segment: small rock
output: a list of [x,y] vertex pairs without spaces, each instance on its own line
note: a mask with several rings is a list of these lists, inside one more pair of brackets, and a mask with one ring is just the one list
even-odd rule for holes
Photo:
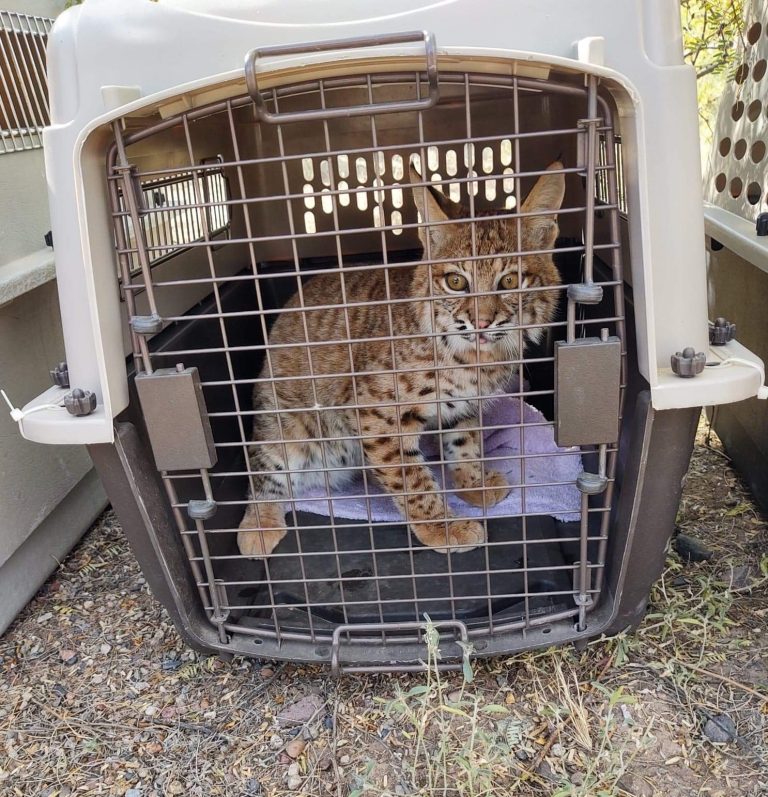
[[270,678],[274,676],[274,670],[269,667],[265,667],[260,669],[260,676],[265,679]]
[[584,781],[584,775],[580,772],[575,772],[570,775],[570,780],[573,785],[578,786],[583,785]]
[[350,755],[344,754],[346,755],[342,755],[339,759],[339,763],[344,766],[350,763],[351,759]]
[[85,600],[83,604],[83,608],[87,610],[93,609],[96,603],[92,600]]
[[270,738],[269,744],[271,749],[278,750],[282,748],[284,744],[283,738],[276,734],[273,734]]
[[734,723],[730,717],[726,714],[719,714],[708,719],[704,726],[703,731],[704,735],[711,741],[715,743],[726,743],[734,741],[737,737],[737,731]]
[[248,778],[244,785],[244,793],[243,797],[259,797],[263,791],[261,784],[257,778]]
[[288,777],[286,785],[289,790],[294,791],[298,790],[301,786],[302,782],[302,778],[297,775],[293,775]]
[[100,646],[100,652],[102,655],[106,655],[110,652],[112,648],[110,644],[105,643]]
[[130,788],[124,793],[124,797],[142,797],[141,789],[137,788]]
[[328,750],[324,750],[320,755],[317,761],[317,767],[322,771],[326,771],[331,768],[332,764],[332,758],[330,753]]
[[739,565],[732,568],[729,575],[730,587],[732,589],[743,589],[749,586],[751,579],[751,568],[749,564],[745,564],[743,565]]
[[76,664],[78,660],[78,654],[73,650],[64,648],[59,650],[59,656],[61,660],[65,665],[70,666]]
[[287,773],[288,777],[300,774],[300,769],[298,764],[294,762],[288,768]]
[[174,718],[176,714],[176,708],[172,706],[166,706],[161,710],[160,714],[162,719],[166,720],[170,720]]
[[459,703],[462,697],[462,693],[461,690],[452,690],[447,696],[448,701],[453,703]]
[[298,758],[302,753],[307,745],[303,738],[295,738],[288,742],[285,747],[285,753],[293,759]]
[[518,760],[523,761],[527,761],[529,757],[525,750],[516,750],[515,755]]
[[149,717],[154,716],[160,711],[158,707],[153,705],[149,705],[144,709],[144,714]]
[[558,782],[559,778],[555,774],[550,766],[546,761],[542,761],[540,765],[536,768],[537,773],[543,778],[551,782]]
[[334,726],[334,718],[330,715],[326,715],[323,720],[323,727],[328,730],[333,730]]
[[277,716],[277,721],[281,726],[300,724],[307,722],[318,712],[323,708],[325,702],[321,696],[316,694],[310,694],[282,709]]
[[654,789],[652,785],[642,778],[629,773],[622,776],[616,783],[621,789],[634,797],[652,797],[654,793]]
[[37,624],[44,624],[53,617],[53,612],[47,612],[37,617]]
[[292,760],[290,756],[283,752],[281,752],[278,757],[278,763],[285,765],[291,764]]
[[184,791],[184,787],[182,783],[177,780],[173,780],[167,787],[168,792],[172,795],[181,795]]
[[680,533],[673,539],[673,546],[676,552],[684,559],[690,562],[697,562],[706,561],[712,558],[714,552],[705,546],[703,542],[693,537],[686,534]]
[[562,757],[566,752],[564,747],[560,743],[556,743],[552,745],[551,750],[552,754],[557,757]]
[[165,659],[162,663],[162,669],[165,671],[174,671],[180,668],[182,663],[179,659],[175,658]]

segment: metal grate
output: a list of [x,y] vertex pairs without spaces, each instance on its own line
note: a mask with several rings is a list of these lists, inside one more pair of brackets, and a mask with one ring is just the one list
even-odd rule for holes
[[[272,117],[254,132],[252,99],[247,95],[191,111],[131,134],[118,121],[108,165],[119,262],[138,373],[160,377],[175,366],[198,368],[213,435],[214,465],[161,472],[204,610],[224,643],[235,633],[278,644],[284,656],[293,642],[324,646],[338,663],[339,646],[382,640],[418,640],[425,613],[475,644],[495,633],[574,624],[582,630],[602,596],[618,441],[535,452],[527,442],[543,435],[554,442],[555,342],[625,335],[615,136],[610,105],[598,90],[597,81],[545,80],[459,73],[440,73],[440,100],[432,109],[414,108],[426,94],[424,74],[390,74],[322,80],[271,90],[261,98]],[[399,498],[407,516],[418,490],[410,486],[404,463],[414,457],[413,400],[395,393],[370,402],[361,385],[377,377],[420,386],[423,411],[450,403],[440,386],[457,366],[443,363],[437,347],[446,345],[444,330],[404,332],[396,323],[399,306],[434,307],[440,295],[401,296],[398,275],[439,269],[448,261],[475,274],[484,257],[480,242],[490,220],[508,220],[520,242],[522,225],[551,211],[525,211],[523,200],[541,176],[562,174],[568,183],[558,242],[535,251],[556,260],[563,281],[528,286],[521,273],[532,248],[519,245],[492,254],[510,264],[518,319],[532,293],[557,295],[560,311],[547,321],[517,322],[510,334],[519,342],[497,361],[510,376],[503,391],[476,388],[477,411],[463,431],[480,435],[480,452],[468,460],[495,469],[505,462],[514,500],[500,513],[481,497],[479,510],[461,502],[446,447],[456,430],[450,413],[436,412],[429,490],[454,507],[451,520],[478,523],[485,538],[473,551],[441,553],[419,544],[402,517],[381,516],[380,508],[393,494],[381,486],[381,468],[371,462],[369,441],[382,435],[360,421],[373,413],[393,418],[387,437],[398,442],[394,468],[402,469]],[[238,552],[237,534],[245,513],[268,515],[276,500],[263,497],[257,481],[285,479],[285,535],[268,558],[252,560]],[[191,171],[198,176],[176,211],[193,212],[202,224],[201,240],[176,243],[151,237],[166,209],[141,199],[153,186]],[[468,230],[469,250],[451,257],[420,248],[417,232],[441,226]],[[428,203],[428,184],[465,209],[441,222],[415,216],[415,191]],[[341,121],[330,114],[290,122],[281,119],[313,102],[323,110],[351,103],[387,108]],[[182,252],[205,259],[203,271],[162,274],[150,267],[155,259]],[[183,315],[169,309],[176,291],[193,287],[209,296]],[[361,347],[383,346],[390,359],[380,372],[358,368]],[[205,194],[204,174],[225,174],[232,190],[225,201]],[[181,141],[186,168],[167,168],[150,157]],[[268,469],[251,466],[255,451],[282,449],[283,463]],[[252,423],[268,416],[275,420],[275,439],[251,439]],[[482,386],[480,342],[476,334],[465,367]],[[231,235],[217,242],[212,211],[228,207]],[[418,337],[427,362],[407,364],[402,349]],[[319,311],[335,317],[334,333],[324,339],[313,325]],[[318,300],[310,280],[335,279],[339,289]],[[319,449],[320,461],[299,462],[286,445]],[[299,340],[279,340],[274,325],[291,317]],[[541,498],[570,491],[576,502],[557,510]],[[289,373],[284,363],[298,351],[307,359],[306,373]],[[362,298],[354,285],[373,274],[380,287]],[[359,461],[341,462],[333,450],[339,444],[360,452]],[[354,317],[365,311],[381,325],[362,332]],[[318,483],[311,495],[293,489],[310,472]],[[512,451],[491,450],[493,435],[507,434]],[[565,479],[555,464],[571,457],[580,463]],[[473,289],[467,296],[478,307],[493,291]],[[340,478],[347,470],[362,474],[354,490]],[[493,488],[484,472],[476,491],[490,497]],[[328,397],[343,383],[347,400],[335,405]],[[345,498],[363,508],[357,517],[343,507]],[[585,487],[584,473],[593,475],[601,489]],[[221,162],[207,163],[211,147],[222,153]],[[425,178],[408,181],[410,162]],[[295,432],[296,417],[304,419],[304,434]],[[150,337],[164,323],[172,333]],[[341,412],[351,421],[333,427]],[[563,163],[544,169],[561,152]],[[578,299],[585,285],[593,300]],[[260,531],[274,527],[262,518]],[[262,403],[253,405],[254,386]]]
[[50,123],[48,101],[48,88],[46,72],[46,43],[53,19],[16,13],[9,11],[0,11],[0,154],[42,147],[42,129]]

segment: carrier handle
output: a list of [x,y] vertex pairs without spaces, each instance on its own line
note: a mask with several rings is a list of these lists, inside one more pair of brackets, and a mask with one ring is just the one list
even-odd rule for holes
[[[436,41],[433,33],[425,31],[402,32],[344,39],[338,39],[298,44],[270,46],[252,49],[247,55],[245,61],[245,74],[248,91],[255,105],[258,119],[271,124],[408,111],[425,110],[435,106],[439,97],[439,90]],[[260,58],[305,54],[407,43],[424,42],[427,78],[429,87],[428,96],[422,99],[372,103],[367,105],[327,108],[285,113],[268,112],[258,81],[256,66]]]

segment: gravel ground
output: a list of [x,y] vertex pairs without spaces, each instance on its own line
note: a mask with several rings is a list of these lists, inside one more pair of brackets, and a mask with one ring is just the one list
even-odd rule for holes
[[768,611],[768,528],[715,439],[707,446],[702,425],[678,520],[680,532],[695,539],[708,561],[688,562],[689,538],[678,538],[642,626],[635,633],[593,643],[581,652],[565,648],[476,663],[471,684],[458,675],[356,676],[334,682],[323,669],[241,659],[226,662],[185,649],[164,611],[151,597],[111,511],[104,514],[0,641],[0,666],[5,696],[0,704],[0,734],[6,753],[0,760],[0,795],[121,795],[126,797],[300,795],[545,795],[549,797],[757,796],[768,794],[768,662],[765,618]]

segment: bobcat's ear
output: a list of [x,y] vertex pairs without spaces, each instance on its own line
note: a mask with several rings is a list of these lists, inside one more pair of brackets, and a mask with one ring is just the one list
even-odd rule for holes
[[[411,190],[419,216],[419,222],[429,224],[448,221],[450,217],[444,209],[444,203],[436,198],[434,190],[431,186],[425,186],[415,185]],[[452,225],[439,224],[435,226],[418,228],[418,234],[426,255],[428,238],[432,256],[437,251],[441,250],[451,235]],[[423,182],[423,179],[409,161],[409,177],[411,184]],[[451,202],[446,197],[445,203]]]
[[552,249],[559,231],[557,223],[557,213],[563,202],[565,191],[565,177],[558,171],[563,169],[563,164],[558,160],[548,165],[547,170],[555,173],[541,175],[520,207],[523,213],[550,210],[554,212],[550,215],[542,215],[525,218],[523,224],[524,249]]

